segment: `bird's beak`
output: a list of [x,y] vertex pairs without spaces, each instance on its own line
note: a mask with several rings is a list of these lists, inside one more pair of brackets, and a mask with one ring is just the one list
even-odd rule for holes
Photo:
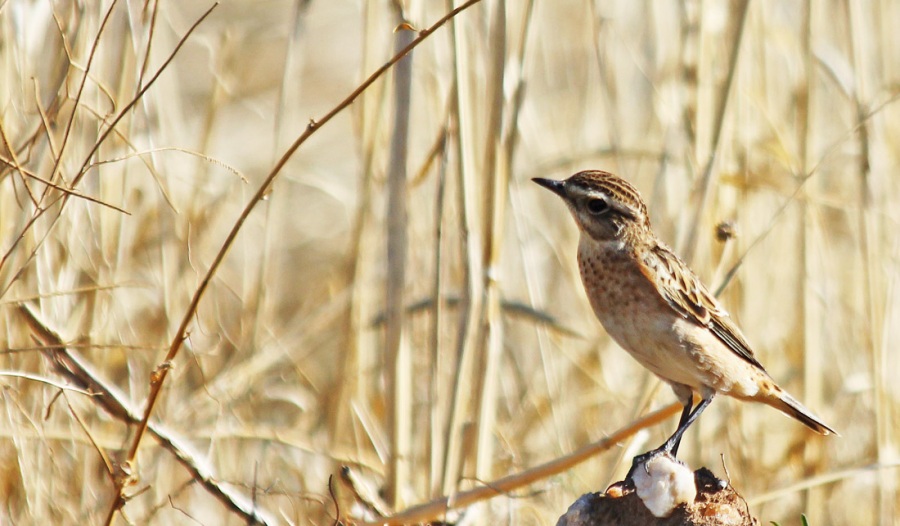
[[541,178],[533,178],[532,180],[536,183],[552,191],[561,197],[566,198],[566,192],[565,185],[564,181],[560,181],[556,180]]

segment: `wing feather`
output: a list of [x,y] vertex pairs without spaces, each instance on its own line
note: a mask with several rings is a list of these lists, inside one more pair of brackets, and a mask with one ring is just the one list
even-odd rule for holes
[[654,282],[660,295],[680,315],[707,328],[732,351],[745,360],[764,371],[764,368],[756,358],[741,331],[715,297],[711,295],[697,276],[665,245],[658,244],[643,258],[646,266],[656,271],[648,273],[647,277]]

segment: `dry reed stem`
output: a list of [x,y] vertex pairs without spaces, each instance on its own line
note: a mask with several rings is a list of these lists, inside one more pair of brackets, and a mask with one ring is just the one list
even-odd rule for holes
[[750,0],[740,0],[734,14],[736,27],[731,45],[731,49],[728,72],[717,98],[711,142],[708,155],[705,161],[703,171],[696,194],[693,217],[687,233],[686,241],[681,248],[681,252],[685,261],[690,264],[693,258],[696,248],[702,216],[706,211],[713,173],[720,147],[723,127],[732,90],[732,85],[738,69],[741,45],[744,38],[744,31],[750,4]]
[[[410,474],[412,393],[410,385],[413,377],[408,345],[403,345],[404,321],[404,296],[408,252],[407,169],[413,55],[408,53],[396,65],[393,72],[393,121],[388,172],[386,209],[387,251],[387,271],[385,300],[386,308],[384,359],[386,371],[386,400],[387,414],[386,423],[390,439],[390,460],[385,491],[388,503],[395,509],[399,503],[399,490],[407,486]],[[400,52],[412,42],[412,31],[401,26],[406,23],[400,2],[394,2],[395,18],[398,28],[395,32],[394,52]]]
[[[430,359],[429,370],[429,388],[426,395],[428,408],[426,434],[427,454],[427,494],[432,497],[440,495],[442,480],[441,466],[445,455],[446,438],[443,433],[446,413],[441,402],[442,388],[442,377],[439,365],[441,357],[441,335],[443,331],[444,297],[443,261],[445,240],[443,227],[447,202],[447,172],[450,136],[452,124],[449,120],[450,104],[446,104],[447,108],[443,120],[445,126],[439,142],[435,144],[433,155],[429,155],[429,166],[434,155],[439,157],[439,164],[437,168],[434,213],[434,255],[432,259],[432,267],[431,294],[434,299],[429,328],[428,353]],[[451,93],[450,101],[455,99],[455,93]]]
[[475,448],[475,478],[482,480],[494,478],[495,439],[500,375],[500,363],[504,338],[501,308],[499,274],[501,250],[504,233],[509,175],[508,165],[502,148],[504,109],[504,83],[507,39],[506,4],[504,0],[497,0],[490,15],[490,56],[488,64],[489,74],[486,97],[489,108],[484,136],[482,175],[482,224],[481,231],[485,237],[482,249],[482,267],[484,274],[478,278],[483,280],[484,313],[479,340],[479,360],[476,403],[477,410]]
[[748,506],[759,506],[774,500],[789,497],[801,492],[846,480],[854,479],[873,472],[886,472],[900,468],[900,460],[882,464],[881,463],[858,467],[854,467],[829,473],[825,473],[805,478],[781,488],[765,493],[747,498]]
[[481,250],[483,233],[479,229],[479,222],[478,169],[475,163],[476,127],[472,72],[470,66],[469,35],[459,21],[453,20],[452,27],[453,94],[457,95],[453,101],[452,112],[457,131],[456,156],[459,164],[456,183],[458,215],[458,229],[460,234],[464,281],[460,312],[457,328],[456,359],[448,421],[445,427],[442,494],[452,493],[458,483],[464,462],[471,457],[472,451],[464,451],[466,421],[474,389],[480,382],[477,365],[484,297],[483,290]]
[[[872,162],[873,154],[869,128],[873,125],[867,115],[866,101],[871,99],[868,82],[873,67],[863,52],[872,36],[865,28],[861,6],[848,1],[845,6],[849,23],[851,54],[851,62],[854,72],[854,88],[852,95],[858,132],[858,145],[857,174],[859,178],[858,209],[859,248],[862,260],[862,283],[866,320],[879,320],[884,318],[885,311],[878,291],[887,287],[881,267],[886,255],[880,249],[881,232],[875,205],[877,198],[873,185]],[[884,362],[882,331],[872,330],[867,342],[872,359],[872,375],[875,392],[875,411],[876,457],[879,463],[886,463],[892,460],[894,446],[891,442],[891,417],[885,392],[885,381],[891,381]],[[898,505],[894,497],[895,485],[885,471],[879,471],[877,504],[882,522],[888,517],[896,517]],[[816,398],[821,399],[822,390],[821,380],[817,378],[812,383]],[[821,371],[820,367],[814,367],[812,374]]]
[[[801,256],[798,261],[798,275],[803,277],[798,283],[798,297],[802,298],[800,305],[804,327],[801,337],[804,350],[804,400],[815,408],[821,398],[818,389],[813,388],[822,372],[817,362],[820,358],[813,350],[821,348],[821,334],[817,329],[824,316],[819,304],[816,291],[810,285],[821,277],[812,275],[816,257],[811,248],[816,243],[812,240],[816,233],[814,194],[811,185],[802,185],[804,190],[800,193],[802,212],[802,226],[799,230],[799,241]],[[798,136],[797,141],[799,148],[798,158],[801,170],[806,174],[809,168],[808,149],[810,140],[809,115],[809,102],[813,95],[814,86],[811,81],[811,76],[807,76],[805,94],[801,96],[798,111],[801,123],[798,127]],[[812,17],[812,1],[805,4],[805,19],[802,26],[803,33],[801,39],[807,71],[812,71],[812,40],[813,36]],[[812,513],[811,518],[816,524],[820,518],[821,499],[805,489],[804,498],[804,508]],[[811,464],[816,455],[821,455],[821,448],[814,445],[806,451],[805,461]]]

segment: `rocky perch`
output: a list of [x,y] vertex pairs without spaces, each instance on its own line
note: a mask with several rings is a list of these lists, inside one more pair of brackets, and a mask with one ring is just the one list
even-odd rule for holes
[[707,468],[701,468],[693,473],[684,465],[666,454],[652,458],[645,464],[638,466],[632,480],[615,483],[603,493],[588,493],[579,498],[557,522],[558,526],[759,526],[759,521],[750,515],[746,502],[731,486],[716,477]]

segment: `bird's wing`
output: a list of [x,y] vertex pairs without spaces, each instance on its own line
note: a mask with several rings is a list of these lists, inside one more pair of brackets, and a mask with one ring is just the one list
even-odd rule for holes
[[658,244],[644,257],[644,263],[648,268],[647,276],[656,286],[658,292],[671,307],[682,316],[707,328],[730,349],[743,359],[765,371],[764,367],[757,360],[743,334],[716,298],[712,296],[697,276],[666,246]]

